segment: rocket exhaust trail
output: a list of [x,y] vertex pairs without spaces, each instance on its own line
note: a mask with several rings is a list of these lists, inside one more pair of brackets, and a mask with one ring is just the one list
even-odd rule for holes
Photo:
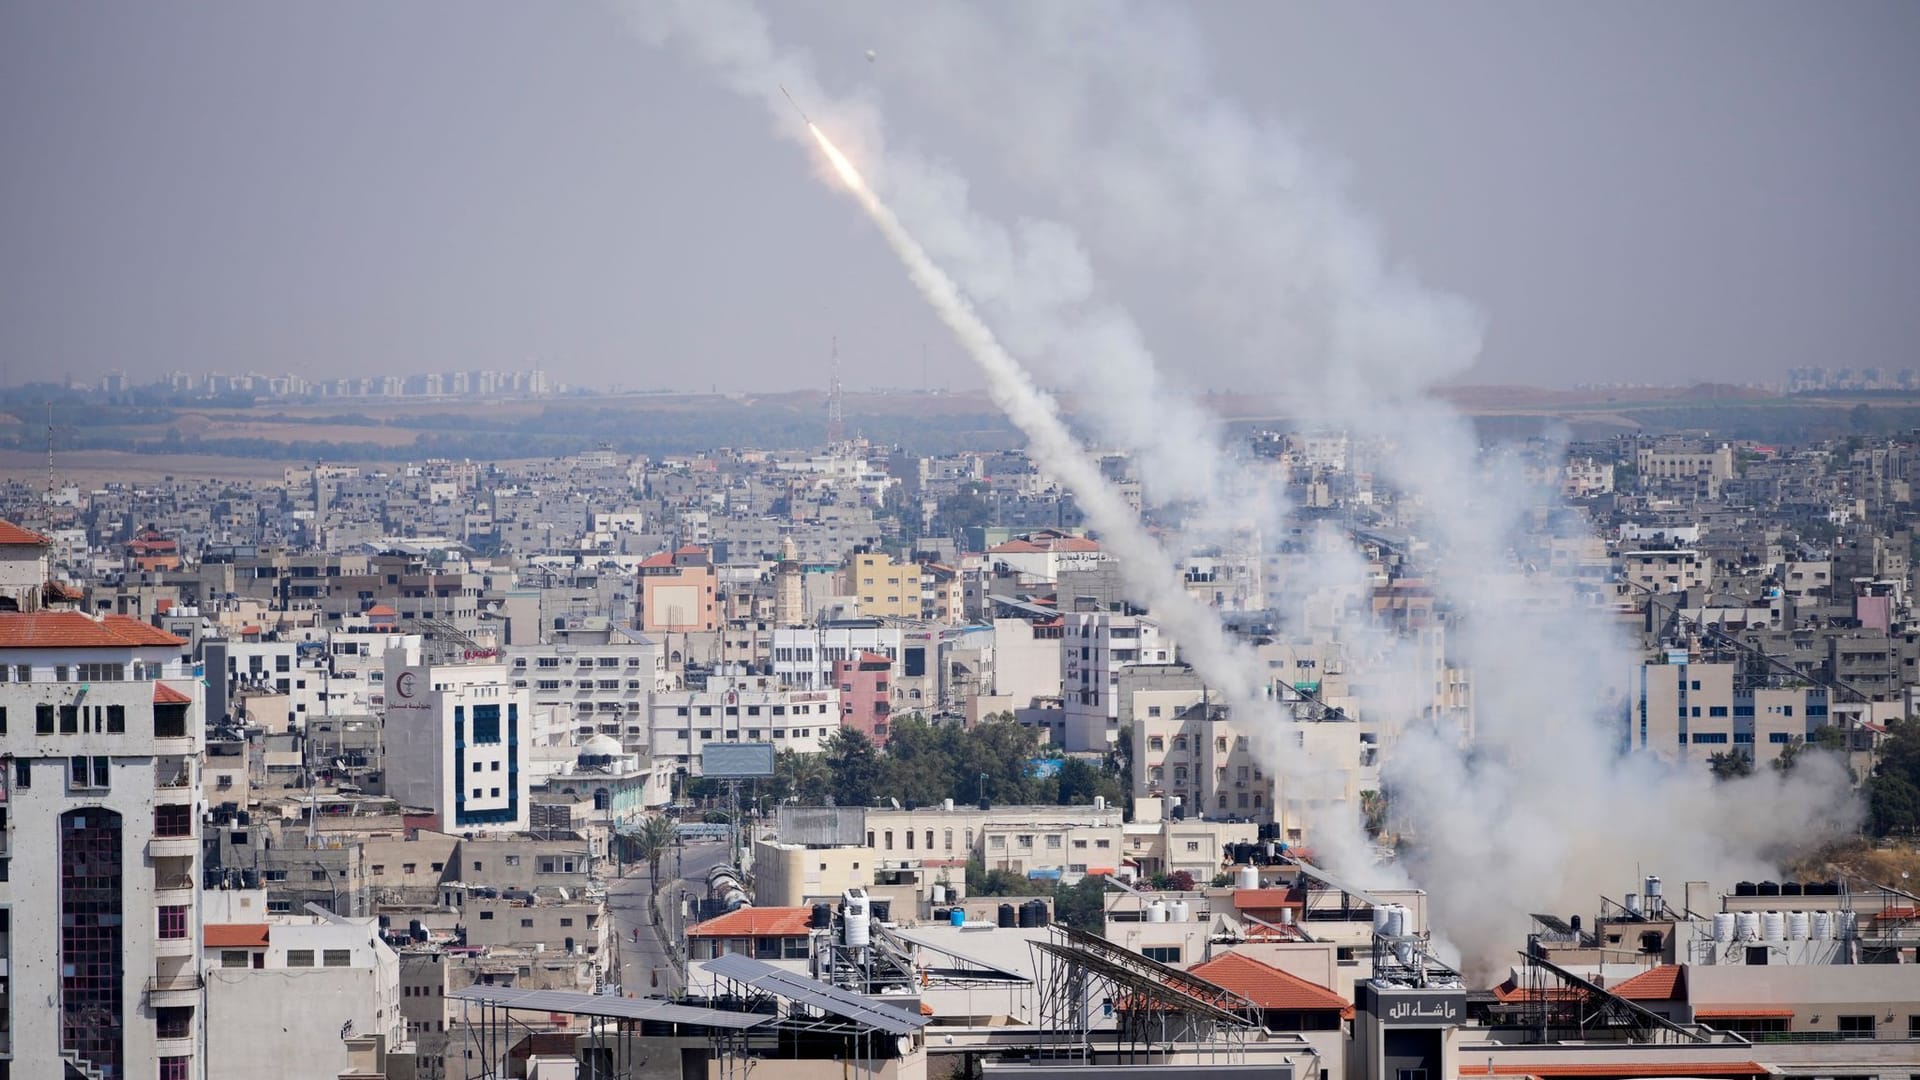
[[[854,164],[810,121],[807,128],[837,174],[903,264],[914,283],[986,376],[992,400],[1029,439],[1037,459],[1076,495],[1085,513],[1123,564],[1141,568],[1132,584],[1180,644],[1195,669],[1249,727],[1271,729],[1282,722],[1278,709],[1245,663],[1235,662],[1236,647],[1210,609],[1200,604],[1174,579],[1172,560],[1080,446],[1057,414],[1050,398],[1034,385],[1024,369],[1005,349],[955,284],[866,183]],[[1337,812],[1313,823],[1317,846],[1357,870],[1367,867],[1367,848],[1355,815]],[[1316,770],[1310,753],[1282,758],[1288,781],[1310,791]]]

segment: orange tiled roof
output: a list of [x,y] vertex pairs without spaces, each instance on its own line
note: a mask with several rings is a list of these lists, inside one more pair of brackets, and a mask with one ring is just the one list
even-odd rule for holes
[[1608,988],[1614,995],[1628,1000],[1649,1001],[1683,1000],[1685,996],[1684,970],[1680,965],[1666,964],[1651,969]]
[[[1601,1077],[1735,1077],[1768,1075],[1768,1070],[1755,1062],[1657,1062],[1617,1061],[1605,1063],[1545,1063],[1494,1065],[1491,1070],[1493,1075],[1514,1076],[1531,1076],[1545,1078],[1594,1076]],[[1485,1074],[1479,1069],[1473,1069],[1474,1074]]]
[[267,924],[206,924],[203,929],[204,946],[210,948],[262,948],[268,945],[269,928]]
[[1233,902],[1236,909],[1249,910],[1263,910],[1287,907],[1303,907],[1302,901],[1290,900],[1291,890],[1287,888],[1260,888],[1258,889],[1235,889],[1233,893]]
[[153,704],[191,704],[191,697],[162,683],[156,682],[153,694]]
[[382,603],[376,603],[367,608],[363,614],[369,617],[395,617],[399,614],[395,609]]
[[0,545],[12,545],[51,546],[51,541],[48,537],[10,522],[0,520]]
[[661,552],[643,559],[639,565],[643,568],[673,567],[673,554],[668,552]]
[[0,614],[0,648],[120,648],[144,646],[183,646],[186,641],[129,616],[108,614],[96,619],[80,612],[64,611],[44,611],[24,614]]
[[1188,969],[1189,973],[1232,991],[1263,1009],[1306,1010],[1345,1010],[1351,1004],[1336,992],[1240,953],[1228,952]]
[[687,931],[688,937],[733,937],[796,936],[808,934],[811,909],[805,906],[792,907],[744,907],[696,925]]

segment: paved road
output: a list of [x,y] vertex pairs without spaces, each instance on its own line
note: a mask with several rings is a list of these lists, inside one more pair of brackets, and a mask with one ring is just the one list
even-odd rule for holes
[[608,886],[608,907],[617,939],[622,990],[640,998],[655,994],[666,996],[680,987],[680,971],[670,956],[665,942],[683,940],[685,924],[680,911],[679,896],[683,891],[695,898],[705,895],[707,872],[724,861],[727,851],[725,843],[696,843],[674,850],[662,863],[661,926],[650,926],[647,898],[651,885],[644,862],[629,869],[629,873]]

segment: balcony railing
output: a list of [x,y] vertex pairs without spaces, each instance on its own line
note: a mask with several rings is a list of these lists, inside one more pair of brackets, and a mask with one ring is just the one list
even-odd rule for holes
[[196,972],[190,971],[183,971],[176,974],[152,976],[145,981],[145,989],[149,994],[200,990],[203,985],[202,977]]

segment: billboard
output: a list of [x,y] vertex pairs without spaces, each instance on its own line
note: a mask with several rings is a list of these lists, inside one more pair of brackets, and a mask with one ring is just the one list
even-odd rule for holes
[[746,779],[771,777],[774,773],[775,747],[770,743],[709,743],[704,746],[701,753],[701,775],[708,778],[721,779]]

